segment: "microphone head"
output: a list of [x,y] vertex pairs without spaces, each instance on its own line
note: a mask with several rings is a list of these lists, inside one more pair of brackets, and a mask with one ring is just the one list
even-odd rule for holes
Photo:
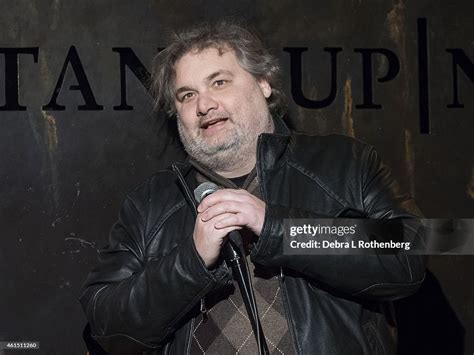
[[219,189],[219,188],[215,183],[209,182],[204,182],[199,185],[194,191],[194,196],[197,202],[200,203],[207,196],[213,193]]

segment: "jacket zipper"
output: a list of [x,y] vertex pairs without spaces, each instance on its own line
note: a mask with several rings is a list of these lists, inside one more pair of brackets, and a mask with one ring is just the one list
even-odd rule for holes
[[177,164],[172,164],[172,169],[178,178],[179,181],[184,190],[186,200],[188,201],[193,208],[193,212],[195,217],[197,216],[197,206],[195,201],[193,195],[189,189],[183,176],[176,165]]
[[208,319],[207,312],[208,314],[208,309],[207,309],[205,301],[205,297],[203,297],[202,299],[201,297],[200,311],[202,314],[202,323],[206,323]]
[[[280,267],[280,275],[278,275],[278,279],[281,291],[282,291],[282,299],[285,313],[288,325],[289,330],[293,341],[293,345],[296,355],[301,353],[298,351],[299,347],[293,328],[293,321],[292,317],[290,313],[288,302],[288,296],[285,284],[285,276],[283,271],[283,267]],[[256,177],[262,198],[265,200],[266,195],[264,194],[263,187],[263,181],[261,180],[260,173],[259,159],[261,140],[262,142],[262,135],[259,135],[257,142],[257,150],[256,169],[257,177]]]
[[294,332],[293,325],[293,321],[292,317],[290,313],[288,302],[288,296],[285,284],[285,276],[283,271],[283,267],[280,267],[280,274],[278,277],[279,282],[282,293],[282,298],[285,314],[286,312],[286,317],[290,333],[293,340],[293,345],[295,352],[295,354],[300,354],[299,350],[299,346]]
[[189,333],[186,350],[186,354],[190,354],[191,345],[192,341],[194,327],[195,319],[193,318],[192,317],[191,321]]
[[257,154],[256,159],[256,178],[258,186],[260,190],[260,192],[262,199],[266,200],[265,199],[263,192],[263,186],[260,174],[260,169],[261,171],[259,164],[260,159],[259,159],[261,140],[262,142],[262,135],[259,135],[257,141],[257,151],[256,149]]
[[[192,194],[184,178],[176,164],[172,164],[172,169],[178,178],[179,181],[185,192],[185,197],[188,202],[193,207],[192,210],[196,218],[197,216],[197,206]],[[205,302],[205,296],[200,299],[200,311],[203,316],[203,324],[207,321],[208,317],[207,315],[208,311]],[[195,320],[193,317],[191,320],[191,324],[189,333],[189,337],[187,343],[187,348],[186,353],[190,355],[190,350],[191,346],[194,327]]]

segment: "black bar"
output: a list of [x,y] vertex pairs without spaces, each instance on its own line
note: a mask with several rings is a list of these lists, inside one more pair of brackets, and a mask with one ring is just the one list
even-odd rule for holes
[[426,18],[417,18],[418,40],[418,61],[419,95],[420,134],[430,134],[429,111],[429,93],[428,78],[429,74],[428,51],[427,24]]

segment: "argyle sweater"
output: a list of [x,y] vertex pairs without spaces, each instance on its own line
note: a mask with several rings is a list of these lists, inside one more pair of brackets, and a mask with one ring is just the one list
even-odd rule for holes
[[[203,354],[209,355],[214,354],[258,354],[257,344],[237,282],[206,296],[204,300],[207,312],[195,319],[191,349],[192,355]],[[278,278],[279,270],[273,270],[251,262],[248,255],[257,237],[248,230],[242,230],[241,232],[247,253],[246,259],[249,267],[259,315],[268,348],[271,354],[294,354],[295,352],[283,306],[282,291]],[[260,198],[255,169],[245,178],[235,179],[231,181],[216,175],[194,163],[193,164],[197,170],[196,178],[198,182],[211,181],[228,188],[237,188],[236,183],[254,195]]]

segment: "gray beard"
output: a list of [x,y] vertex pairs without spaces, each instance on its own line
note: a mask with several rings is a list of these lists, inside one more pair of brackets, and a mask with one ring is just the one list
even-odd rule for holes
[[218,145],[212,146],[207,145],[203,140],[188,140],[183,131],[182,126],[178,120],[178,130],[181,141],[187,154],[198,162],[212,170],[216,171],[226,171],[238,166],[250,156],[256,153],[256,149],[257,137],[251,138],[242,134],[242,132],[233,135],[226,141]]

